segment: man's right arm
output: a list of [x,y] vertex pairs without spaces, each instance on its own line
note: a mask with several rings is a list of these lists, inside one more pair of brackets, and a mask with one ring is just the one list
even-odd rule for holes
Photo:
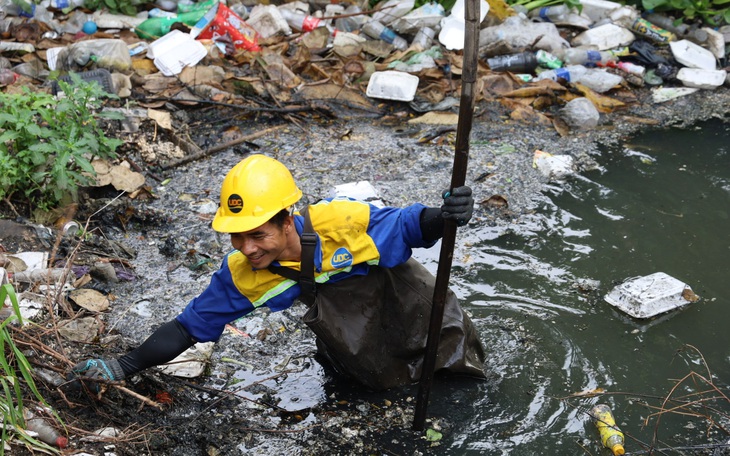
[[140,346],[118,359],[118,361],[126,378],[138,372],[147,368],[163,364],[173,359],[195,344],[195,342],[181,323],[176,319],[164,324],[143,342]]
[[118,359],[89,359],[76,364],[72,369],[72,374],[81,379],[113,381],[120,381],[127,377],[131,376],[144,369],[166,363],[176,357],[196,343],[186,329],[176,319],[162,325],[137,348]]

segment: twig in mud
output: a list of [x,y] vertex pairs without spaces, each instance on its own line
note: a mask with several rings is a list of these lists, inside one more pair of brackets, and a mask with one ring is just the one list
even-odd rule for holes
[[146,404],[156,408],[160,410],[164,410],[163,409],[162,405],[154,401],[131,390],[123,386],[119,385],[113,385],[116,389],[125,393],[141,401]]
[[321,424],[314,424],[309,426],[298,429],[273,429],[253,428],[249,428],[243,427],[238,429],[245,431],[255,432],[278,433],[294,433],[306,431],[314,428],[321,427]]
[[200,153],[191,155],[186,157],[163,164],[160,168],[163,170],[168,170],[177,166],[201,159],[205,157],[229,148],[238,144],[255,139],[284,127],[284,125],[280,125],[244,136],[237,139],[221,145],[212,147]]

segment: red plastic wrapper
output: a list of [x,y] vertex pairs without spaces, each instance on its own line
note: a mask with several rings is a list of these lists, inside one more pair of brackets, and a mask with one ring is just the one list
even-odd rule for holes
[[[210,39],[214,41],[222,40],[227,41],[232,40],[233,44],[236,49],[242,49],[250,51],[260,51],[261,49],[258,44],[258,34],[254,28],[249,25],[234,12],[221,3],[219,3],[210,9],[200,21],[196,24],[195,29],[201,30],[195,39]],[[231,39],[226,39],[226,34]]]

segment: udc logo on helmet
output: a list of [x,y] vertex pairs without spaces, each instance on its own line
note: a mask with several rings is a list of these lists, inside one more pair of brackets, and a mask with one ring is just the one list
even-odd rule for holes
[[332,266],[336,268],[343,268],[352,265],[353,258],[352,255],[346,248],[343,247],[336,250],[332,257],[331,262]]
[[231,213],[236,213],[240,212],[243,208],[243,199],[239,195],[235,194],[231,194],[227,201],[227,205]]

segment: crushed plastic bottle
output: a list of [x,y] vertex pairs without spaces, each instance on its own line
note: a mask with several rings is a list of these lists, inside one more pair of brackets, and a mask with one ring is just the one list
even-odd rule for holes
[[600,51],[592,49],[580,48],[571,48],[565,50],[562,56],[561,56],[566,65],[582,65],[589,66],[604,65],[609,62],[619,60],[613,53],[605,51]]
[[428,27],[424,27],[418,31],[413,40],[411,45],[419,48],[422,50],[428,49],[431,45],[435,36],[435,32],[432,28]]
[[27,430],[32,431],[38,434],[38,439],[48,444],[56,446],[63,449],[67,447],[68,443],[68,439],[62,436],[43,418],[37,415],[28,408],[23,409],[23,413]]
[[577,82],[586,74],[588,69],[586,67],[579,65],[568,65],[567,67],[543,71],[536,76],[534,80],[537,81],[548,79],[556,81],[563,79],[569,82]]
[[543,7],[534,9],[528,13],[528,17],[538,20],[552,23],[561,22],[566,20],[571,11],[569,7],[564,4],[562,4]]
[[16,73],[9,69],[0,69],[0,87],[5,86],[12,84],[17,80],[18,76]]
[[535,56],[537,60],[539,66],[544,68],[553,69],[560,68],[564,66],[564,62],[558,57],[547,51],[543,50],[539,50],[535,52]]
[[609,407],[604,404],[598,404],[591,409],[590,415],[595,425],[599,431],[602,445],[611,450],[615,456],[625,455],[624,442],[624,435],[621,430],[617,427],[612,413]]
[[283,8],[279,10],[281,14],[292,29],[303,32],[308,32],[320,27],[323,21],[319,18],[296,11]]
[[392,45],[399,50],[405,50],[408,46],[407,40],[399,36],[392,30],[381,23],[376,21],[368,21],[362,28],[363,32],[372,38],[379,39]]
[[353,32],[359,30],[368,19],[363,15],[359,15],[362,11],[360,7],[354,4],[348,6],[341,15],[345,17],[339,17],[335,19],[335,28],[340,31],[349,32]]

